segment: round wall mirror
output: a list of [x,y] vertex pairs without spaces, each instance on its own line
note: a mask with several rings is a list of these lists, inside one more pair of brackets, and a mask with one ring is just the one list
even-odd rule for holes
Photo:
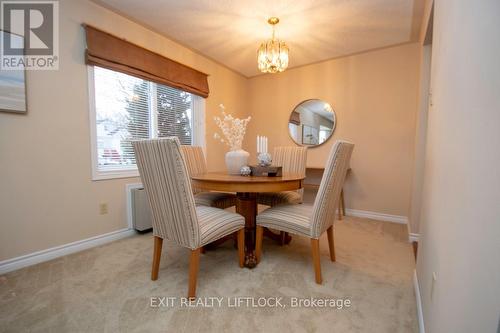
[[330,104],[324,101],[317,99],[309,99],[311,100],[306,100],[297,105],[291,113],[288,126],[290,136],[297,144],[305,146],[312,147],[320,145],[327,141],[333,134],[336,124],[336,116],[334,111]]

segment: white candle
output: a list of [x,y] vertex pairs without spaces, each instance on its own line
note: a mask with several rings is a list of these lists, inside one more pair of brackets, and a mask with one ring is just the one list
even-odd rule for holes
[[257,142],[256,140],[257,146],[257,154],[259,151],[259,137],[257,134]]
[[264,152],[267,153],[268,151],[268,139],[266,136],[264,139]]

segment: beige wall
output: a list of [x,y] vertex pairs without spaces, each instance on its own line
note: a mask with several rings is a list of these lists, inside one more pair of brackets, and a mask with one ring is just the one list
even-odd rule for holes
[[421,215],[422,197],[424,178],[425,151],[426,147],[427,127],[429,103],[430,85],[431,64],[432,42],[433,0],[423,0],[423,15],[418,40],[422,44],[421,55],[419,97],[419,102],[418,111],[416,117],[415,146],[415,151],[411,198],[408,230],[414,236],[418,237],[420,231]]
[[424,177],[425,154],[427,131],[427,127],[429,103],[430,83],[431,59],[432,45],[426,45],[422,47],[420,75],[419,104],[416,120],[415,147],[415,161],[413,173],[410,211],[409,220],[409,232],[413,234],[419,234],[421,215],[422,196]]
[[[420,52],[421,47],[415,43],[365,53],[288,70],[280,74],[259,76],[249,80],[249,105],[253,120],[249,125],[248,136],[252,138],[259,134],[268,136],[270,149],[275,146],[286,145],[294,145],[288,134],[288,120],[291,110],[304,99],[319,98],[329,102],[335,110],[337,117],[337,125],[333,138],[323,145],[309,150],[308,157],[308,166],[324,166],[328,152],[335,139],[352,140],[356,145],[351,164],[352,171],[346,186],[346,204],[349,208],[403,216],[408,216],[409,212],[411,179],[412,181],[415,126],[418,98]],[[246,147],[255,160],[255,145],[250,139]]]
[[[500,252],[500,132],[499,128],[500,120],[500,45],[497,41],[500,28],[500,2],[496,0],[474,1],[435,1],[431,80],[432,92],[432,104],[428,116],[427,141],[421,233],[418,253],[417,272],[420,288],[426,332],[498,332],[500,308],[500,266],[498,256]],[[432,275],[434,271],[438,279],[432,288]]]
[[[212,119],[219,103],[224,103],[230,112],[239,116],[247,114],[247,95],[245,78],[173,42],[95,4],[80,0],[60,0],[60,71],[28,72],[28,115],[0,114],[0,260],[6,259],[113,231],[126,227],[125,204],[125,184],[139,182],[138,178],[97,181],[91,181],[89,118],[87,70],[84,61],[85,44],[82,23],[90,24],[209,74],[210,96],[207,100],[207,151],[210,169],[222,169],[225,147],[214,141],[210,134],[216,129]],[[105,201],[109,206],[109,215],[98,215],[98,204]]]

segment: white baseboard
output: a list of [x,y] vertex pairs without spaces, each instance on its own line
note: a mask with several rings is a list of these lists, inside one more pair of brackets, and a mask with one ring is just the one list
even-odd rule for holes
[[415,295],[416,299],[417,313],[419,328],[419,332],[421,333],[425,333],[425,329],[423,315],[422,303],[421,300],[419,284],[417,274],[415,269],[414,272],[413,280]]
[[404,224],[408,224],[408,217],[404,216],[393,215],[387,214],[368,211],[352,209],[346,209],[346,214],[350,216],[366,218],[377,220],[390,222]]
[[419,234],[417,233],[409,233],[409,241],[412,242],[418,242],[419,240]]
[[120,239],[127,237],[136,233],[132,228],[126,228],[101,235],[51,248],[14,258],[2,261],[0,261],[0,274],[4,274],[8,272],[50,260],[73,253],[94,247]]

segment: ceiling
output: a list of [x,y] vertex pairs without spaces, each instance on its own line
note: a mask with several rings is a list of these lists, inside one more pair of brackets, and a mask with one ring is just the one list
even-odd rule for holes
[[256,55],[260,43],[271,36],[271,29],[267,22],[267,17],[276,16],[280,18],[276,33],[277,37],[286,41],[290,48],[290,61],[289,68],[300,66],[320,61],[415,40],[421,18],[421,9],[423,0],[257,0],[250,1],[236,0],[93,0],[98,3],[162,34],[248,77],[260,74],[257,68]]
[[315,99],[311,99],[303,102],[298,106],[297,106],[295,110],[299,109],[300,108],[299,112],[312,112],[331,121],[333,121],[334,116],[332,107],[328,103],[321,100]]

